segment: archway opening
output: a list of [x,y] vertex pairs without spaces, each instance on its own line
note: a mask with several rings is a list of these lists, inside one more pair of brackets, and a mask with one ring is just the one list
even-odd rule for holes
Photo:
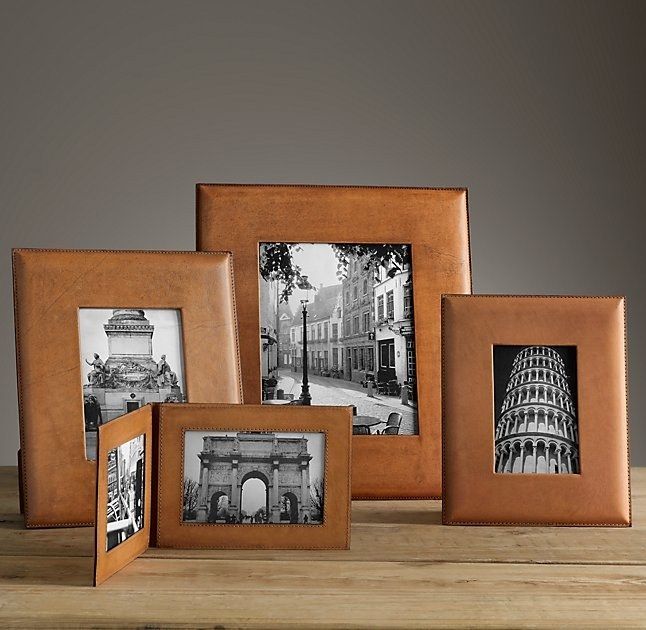
[[536,457],[537,458],[536,462],[535,473],[545,473],[549,472],[548,467],[548,463],[547,459],[548,453],[546,448],[544,444],[539,444],[537,448]]
[[523,463],[523,454],[519,446],[515,446],[514,451],[515,457],[512,470],[511,472],[516,473],[522,473]]
[[281,507],[280,518],[281,522],[298,523],[299,510],[297,496],[291,492],[286,492],[281,496],[281,500],[280,509]]
[[549,468],[548,472],[553,474],[557,474],[559,473],[557,461],[556,454],[550,454],[548,458],[549,464]]
[[271,516],[269,509],[269,494],[268,490],[269,484],[267,479],[262,473],[256,472],[246,473],[241,482],[240,510],[238,517],[239,522],[245,523],[268,523]]
[[215,492],[211,497],[209,510],[208,521],[212,523],[219,522],[226,522],[228,513],[229,497],[223,492]]

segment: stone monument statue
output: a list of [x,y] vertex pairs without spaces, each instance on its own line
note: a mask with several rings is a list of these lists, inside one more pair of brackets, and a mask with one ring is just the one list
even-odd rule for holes
[[94,386],[96,385],[100,386],[104,384],[105,378],[106,368],[98,353],[94,353],[94,358],[92,362],[85,359],[85,362],[93,368],[91,372],[88,373],[87,377],[90,384]]
[[172,371],[169,365],[166,360],[166,356],[167,355],[163,354],[160,361],[157,364],[157,382],[160,387],[167,383],[172,386],[177,385],[177,377],[176,373]]
[[88,382],[84,387],[84,394],[93,396],[100,406],[104,422],[109,421],[148,403],[155,402],[184,402],[184,398],[177,375],[166,361],[166,355],[162,354],[159,363],[153,357],[153,343],[154,327],[146,317],[143,309],[114,309],[112,315],[103,326],[108,342],[109,355],[105,362],[95,352],[93,361],[84,361],[94,369],[87,374]]

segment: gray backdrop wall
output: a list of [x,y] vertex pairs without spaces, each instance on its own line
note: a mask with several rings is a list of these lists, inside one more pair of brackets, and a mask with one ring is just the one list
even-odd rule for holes
[[0,464],[13,464],[18,443],[10,258],[11,246],[91,248],[193,249],[194,245],[194,185],[198,181],[468,186],[470,199],[474,285],[475,292],[625,294],[629,297],[629,343],[633,464],[646,465],[645,393],[642,385],[646,376],[644,202],[642,187],[646,162],[646,2],[272,2],[242,3],[0,1],[0,202],[2,210],[0,285],[2,360],[0,364]]

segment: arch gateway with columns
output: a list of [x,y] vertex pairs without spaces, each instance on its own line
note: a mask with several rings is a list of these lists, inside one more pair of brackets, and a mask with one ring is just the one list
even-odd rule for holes
[[242,496],[244,483],[250,479],[259,479],[266,487],[265,522],[276,523],[286,522],[281,517],[281,504],[288,507],[289,523],[311,523],[310,474],[310,461],[312,457],[308,451],[308,440],[304,437],[279,437],[272,433],[249,433],[241,432],[231,436],[204,436],[202,450],[198,455],[201,463],[198,495],[197,522],[242,522]]

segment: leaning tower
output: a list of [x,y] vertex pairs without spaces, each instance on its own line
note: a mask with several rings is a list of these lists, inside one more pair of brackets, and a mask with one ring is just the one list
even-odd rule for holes
[[579,473],[577,417],[562,358],[556,350],[545,346],[530,346],[522,349],[514,359],[505,395],[495,429],[495,471],[499,473]]

